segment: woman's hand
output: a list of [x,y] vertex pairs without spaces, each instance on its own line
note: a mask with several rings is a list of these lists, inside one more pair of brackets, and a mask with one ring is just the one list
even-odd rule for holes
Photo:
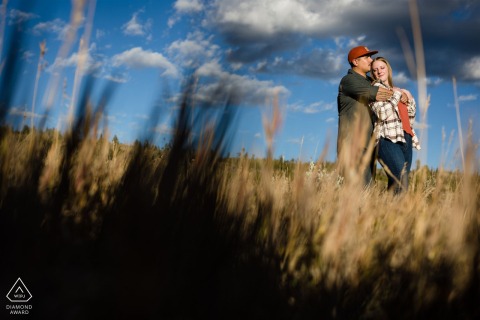
[[413,100],[413,96],[412,95],[409,91],[405,89],[401,89],[402,93],[406,93],[405,94],[410,102],[410,100]]
[[409,102],[409,98],[408,96],[409,92],[407,91],[408,92],[408,95],[405,91],[407,90],[403,89],[396,87],[394,87],[393,89],[394,91],[398,91],[402,93],[400,100],[402,103],[407,104],[408,100]]

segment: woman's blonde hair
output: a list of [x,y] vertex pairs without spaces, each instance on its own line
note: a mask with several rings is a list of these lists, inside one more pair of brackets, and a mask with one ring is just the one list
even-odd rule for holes
[[394,87],[392,76],[392,69],[390,63],[383,57],[378,57],[374,58],[371,64],[371,68],[370,73],[372,77],[373,77],[375,81],[379,81],[375,76],[373,70],[373,63],[376,61],[380,61],[385,63],[387,67],[388,73],[388,82],[390,87]]

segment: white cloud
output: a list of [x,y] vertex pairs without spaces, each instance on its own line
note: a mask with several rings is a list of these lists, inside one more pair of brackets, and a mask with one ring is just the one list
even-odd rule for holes
[[465,63],[463,70],[465,78],[469,80],[480,80],[480,56],[477,56],[470,59],[470,60]]
[[319,106],[310,105],[306,107],[303,111],[305,114],[315,114],[320,112],[321,110],[317,107]]
[[205,40],[204,34],[200,32],[196,32],[194,33],[190,33],[185,40],[179,40],[175,41],[171,44],[167,50],[167,52],[178,59],[180,64],[187,67],[195,67],[207,60],[211,59],[219,54],[219,46],[211,43],[211,37]]
[[43,22],[36,24],[33,28],[33,32],[38,35],[38,34],[47,33],[52,33],[57,34],[57,38],[61,40],[63,40],[68,31],[70,27],[66,22],[58,18],[56,19],[51,21]]
[[170,135],[174,133],[175,129],[169,125],[165,123],[163,123],[153,128],[153,131],[157,133]]
[[304,140],[304,137],[300,138],[292,138],[285,140],[288,142],[294,144],[302,145]]
[[431,126],[429,124],[421,122],[415,122],[414,126],[413,126],[415,130],[427,129]]
[[212,61],[203,65],[196,71],[196,75],[201,79],[207,79],[205,84],[201,85],[198,90],[198,98],[204,101],[212,97],[217,90],[221,88],[232,92],[243,103],[251,105],[266,105],[270,103],[272,97],[276,96],[283,97],[290,94],[289,90],[283,86],[275,86],[272,81],[261,81],[257,79],[246,76],[228,73],[223,70],[218,61]]
[[181,19],[181,15],[186,14],[193,14],[198,13],[204,9],[204,6],[201,0],[176,0],[176,1],[173,6],[174,6],[175,10],[175,14],[170,17],[167,22],[168,27],[171,28]]
[[287,109],[294,112],[299,112],[307,114],[314,114],[319,113],[325,111],[332,110],[336,103],[326,103],[322,101],[318,102],[316,102],[306,105],[303,104],[303,102],[299,102],[289,105],[288,105]]
[[443,79],[439,77],[427,77],[426,82],[427,80],[427,85],[432,86],[437,86],[443,82]]
[[462,95],[458,97],[458,101],[461,102],[469,101],[473,101],[477,100],[477,95],[473,94],[469,94],[471,95]]
[[[60,58],[56,58],[56,59],[52,65],[46,70],[48,71],[52,71],[58,68],[73,67],[77,67],[79,60],[79,54],[76,52],[69,57],[64,59]],[[92,71],[97,69],[100,67],[101,63],[96,61],[92,58],[90,54],[87,53],[85,66],[83,70],[83,72]]]
[[11,9],[8,15],[9,19],[9,25],[21,23],[37,18],[38,18],[38,15],[32,13],[24,12],[19,10],[13,9]]
[[[290,54],[283,57],[288,60],[301,61],[292,53],[299,52],[298,56],[305,55],[314,48],[311,44],[318,40],[327,40],[316,47],[326,50],[333,44],[336,48],[335,56],[340,56],[341,67],[345,69],[347,49],[357,45],[365,45],[377,50],[397,64],[405,58],[401,55],[400,44],[396,36],[392,37],[385,30],[393,31],[403,29],[408,31],[410,18],[408,7],[404,0],[391,2],[372,0],[261,0],[211,0],[205,7],[207,26],[220,33],[232,50],[232,54],[228,56],[229,61],[253,64],[283,52]],[[466,59],[468,66],[464,70],[453,64],[444,64],[445,55],[430,54],[435,45],[427,40],[434,39],[438,34],[442,34],[453,42],[450,52],[474,52],[478,46],[468,32],[464,32],[466,38],[455,38],[456,32],[451,32],[453,25],[461,30],[470,28],[470,33],[474,34],[478,27],[473,21],[473,16],[460,23],[438,25],[434,24],[440,12],[446,16],[451,12],[455,12],[462,6],[457,1],[442,3],[431,1],[432,10],[423,11],[422,20],[425,24],[423,31],[425,35],[425,51],[433,61],[429,70],[429,74],[445,79],[445,75],[459,73],[463,80],[480,80],[480,57],[470,60]],[[299,72],[290,67],[289,73],[303,74],[324,78],[330,77],[334,72],[317,72],[318,69],[307,69]],[[268,64],[266,72],[282,71],[272,68],[274,64]],[[434,86],[438,84],[437,79],[432,79]],[[393,19],[391,12],[396,12]],[[328,62],[322,64],[329,66]],[[405,77],[398,80],[404,81]]]
[[266,69],[268,63],[267,60],[262,60],[258,62],[257,62],[256,66],[254,66],[249,68],[250,72],[261,72]]
[[404,72],[397,72],[399,73],[394,73],[393,78],[393,83],[397,86],[405,85],[406,84],[410,81],[409,79]]
[[233,71],[236,71],[242,68],[243,64],[241,63],[232,63],[231,62],[230,67]]
[[106,33],[106,32],[100,29],[97,29],[95,34],[95,38],[98,40],[104,37],[105,37]]
[[143,25],[142,22],[138,17],[139,14],[143,12],[143,10],[140,10],[134,13],[133,12],[132,18],[126,23],[122,26],[123,33],[126,35],[137,36],[145,36],[152,37],[149,33],[151,29],[153,21],[149,18]]
[[235,25],[244,27],[249,32],[256,32],[263,35],[271,35],[286,32],[297,32],[311,34],[322,32],[326,29],[331,30],[343,22],[338,17],[340,13],[351,7],[352,0],[324,1],[294,0],[265,0],[261,1],[255,0],[215,0],[214,2],[216,21],[222,25]]
[[203,5],[201,1],[197,0],[177,0],[174,5],[174,7],[178,13],[194,13],[203,10]]
[[366,36],[362,34],[362,35],[359,36],[355,38],[352,38],[344,36],[334,37],[333,39],[335,43],[338,48],[351,48],[363,44],[366,39]]
[[14,116],[20,116],[26,118],[45,118],[46,116],[45,114],[41,114],[33,113],[32,112],[25,109],[26,108],[21,109],[21,108],[14,107],[9,110],[9,115]]
[[282,63],[283,61],[283,57],[276,56],[274,59],[273,63],[272,64],[273,66],[277,66],[277,65]]
[[[95,55],[96,47],[95,43],[93,43],[85,54],[83,67],[81,71],[83,73],[94,73],[99,71],[102,67],[103,63],[97,59],[93,58],[94,53]],[[54,72],[57,70],[65,68],[72,67],[77,68],[80,58],[79,52],[73,52],[69,57],[65,58],[56,58],[53,64],[49,66],[46,70],[48,72]]]
[[338,54],[335,50],[329,49],[322,49],[316,48],[309,52],[302,52],[288,59],[275,57],[272,62],[266,63],[262,59],[258,65],[256,71],[270,72],[291,73],[313,77],[331,78],[338,77],[339,72],[344,72],[345,66],[344,57]]
[[128,77],[127,76],[123,74],[119,75],[115,74],[108,74],[104,76],[104,80],[105,79],[118,83],[125,83],[128,81]]
[[156,68],[165,69],[163,75],[166,75],[176,77],[179,75],[177,68],[166,58],[160,53],[149,50],[145,50],[140,47],[136,47],[129,50],[123,52],[112,57],[112,65],[115,67],[122,66],[122,65],[133,68]]
[[35,54],[31,51],[27,50],[28,51],[24,51],[22,55],[22,59],[26,60],[27,62],[31,62],[33,57],[34,57]]

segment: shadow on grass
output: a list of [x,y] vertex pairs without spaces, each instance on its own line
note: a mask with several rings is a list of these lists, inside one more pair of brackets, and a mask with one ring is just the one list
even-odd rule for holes
[[[256,229],[246,234],[243,230],[245,223],[240,212],[235,215],[228,214],[227,205],[220,200],[218,189],[220,182],[219,165],[228,146],[229,132],[235,121],[232,95],[221,87],[216,94],[225,103],[218,105],[204,104],[197,115],[191,114],[192,85],[186,86],[174,137],[165,166],[155,168],[150,160],[149,144],[136,144],[122,181],[110,196],[115,199],[114,204],[102,207],[100,193],[91,195],[88,204],[75,214],[65,215],[65,208],[76,195],[71,172],[77,154],[95,126],[95,114],[102,113],[114,88],[106,88],[92,116],[89,105],[94,81],[90,79],[86,82],[73,127],[65,134],[59,169],[59,183],[44,196],[39,190],[40,179],[50,144],[42,140],[41,128],[31,138],[35,140],[24,169],[27,177],[22,184],[10,184],[7,169],[0,170],[1,194],[1,292],[8,292],[11,280],[21,277],[33,295],[31,317],[69,319],[104,318],[182,319],[197,318],[283,318],[290,313],[285,294],[280,288],[281,281],[275,254],[258,241]],[[1,81],[1,120],[3,125],[9,111],[12,95],[18,88],[20,33],[13,36]],[[212,133],[212,143],[204,148],[201,160],[197,157],[192,165],[199,141],[192,139],[192,129],[204,120],[202,114],[213,107],[220,116]],[[93,205],[101,207],[101,216],[93,220],[89,215]],[[5,143],[7,135],[13,133],[4,125],[0,142]],[[197,119],[192,124],[189,120],[193,116]]]

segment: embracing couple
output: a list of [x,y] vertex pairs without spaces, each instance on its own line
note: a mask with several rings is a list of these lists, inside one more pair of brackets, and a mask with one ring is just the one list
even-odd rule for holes
[[[413,129],[413,125],[416,113],[416,106],[414,98],[408,90],[395,87],[392,78],[392,69],[389,62],[383,57],[371,58],[379,51],[370,51],[367,47],[359,46],[349,50],[348,61],[351,67],[341,81],[337,100],[339,117],[337,145],[337,154],[341,173],[347,180],[360,166],[365,186],[369,185],[374,177],[376,157],[377,157],[387,173],[388,179],[388,188],[397,194],[408,189],[408,176],[411,166],[413,148],[420,149],[418,138]],[[367,76],[369,72],[371,77]]]

